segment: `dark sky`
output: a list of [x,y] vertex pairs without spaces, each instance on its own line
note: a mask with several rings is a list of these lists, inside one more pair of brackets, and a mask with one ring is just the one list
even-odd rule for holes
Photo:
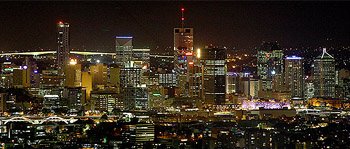
[[193,27],[195,32],[194,37],[195,47],[202,47],[209,44],[248,49],[261,44],[262,41],[278,41],[282,47],[323,46],[331,41],[326,42],[327,38],[332,39],[331,43],[338,46],[348,46],[350,42],[350,2],[0,2],[0,51],[20,50],[56,49],[56,23],[61,20],[70,23],[71,39],[71,48],[78,49],[109,51],[114,51],[114,35],[126,35],[134,37],[134,47],[149,47],[153,49],[158,45],[162,51],[165,47],[174,45],[172,32],[174,27],[180,26],[180,9],[183,5],[186,9],[186,26]]

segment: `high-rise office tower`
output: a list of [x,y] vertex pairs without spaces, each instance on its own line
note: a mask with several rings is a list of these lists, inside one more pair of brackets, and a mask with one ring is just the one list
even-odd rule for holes
[[119,95],[116,91],[112,89],[113,90],[101,90],[93,91],[91,94],[91,99],[95,101],[95,109],[101,111],[105,111],[112,112],[113,109],[119,109],[123,110],[123,102]]
[[350,99],[350,78],[347,78],[343,80],[343,84],[344,96],[346,99]]
[[[189,97],[192,97],[196,99],[201,98],[202,98],[202,81],[203,83],[202,76],[202,64],[200,63],[198,58],[195,58],[193,63],[189,63],[189,69],[188,67],[189,77],[189,82],[188,80],[189,87],[188,94],[189,92]],[[196,52],[196,56],[198,56],[198,53],[197,53]],[[198,52],[198,49],[197,51]]]
[[304,96],[304,74],[303,63],[303,59],[304,58],[295,56],[285,57],[285,74],[284,81],[285,79],[285,84],[287,88],[291,93],[291,97],[294,98],[294,97],[299,98],[303,98]]
[[124,101],[124,108],[128,110],[133,110],[140,109],[144,110],[148,108],[148,98],[147,85],[142,80],[144,73],[148,70],[149,64],[149,49],[133,49],[132,37],[116,36],[116,59],[117,63],[120,67],[120,90],[122,94]]
[[59,74],[62,75],[64,74],[65,67],[68,63],[69,62],[70,44],[69,25],[68,23],[60,21],[57,25],[57,46],[58,44],[57,53],[57,69],[59,70]]
[[22,66],[27,66],[27,70],[30,74],[30,82],[29,82],[31,87],[39,87],[40,77],[39,73],[38,72],[38,68],[36,63],[33,59],[32,57],[25,57],[25,59],[22,64]]
[[42,70],[42,72],[40,76],[40,78],[39,87],[43,88],[47,88],[58,87],[64,84],[61,83],[64,82],[63,77],[58,75],[58,70]]
[[181,90],[183,96],[188,96],[191,94],[189,93],[190,87],[189,82],[190,78],[190,74],[188,69],[193,63],[194,54],[193,49],[193,28],[188,28],[184,27],[184,13],[185,9],[181,8],[182,15],[181,18],[181,27],[179,28],[174,28],[174,66],[175,72],[177,76],[178,82],[179,80],[178,86],[182,91]]
[[81,85],[84,89],[85,87],[86,93],[86,99],[89,100],[90,98],[90,94],[93,89],[92,82],[92,76],[90,72],[82,72],[81,75],[81,80],[82,84]]
[[13,85],[16,87],[25,88],[30,87],[30,74],[31,72],[29,68],[27,67],[29,66],[22,66],[18,69],[14,69],[13,72]]
[[81,87],[81,64],[77,64],[77,60],[75,59],[71,59],[69,63],[65,68],[65,86],[68,87]]
[[150,64],[150,49],[133,49],[132,59],[132,66],[135,68],[140,68],[141,70],[141,78],[140,83],[143,85],[150,84],[149,80]]
[[335,66],[335,61],[333,57],[328,52],[327,54],[326,48],[323,48],[323,53],[314,60],[314,67],[313,78],[314,76],[315,97],[334,97],[335,95],[335,81],[336,77]]
[[120,82],[121,86],[121,91],[123,95],[125,107],[124,108],[128,110],[134,110],[139,109],[144,110],[148,108],[148,96],[147,85],[142,79],[144,75],[144,69],[140,68],[139,65],[135,65],[132,67],[121,68]]
[[131,67],[132,55],[133,46],[132,43],[132,37],[124,36],[116,36],[116,64],[123,68],[126,67]]
[[[283,73],[283,52],[277,42],[263,42],[259,49],[258,48],[257,59],[257,73],[260,78],[262,82],[262,90],[266,91],[267,90],[272,90],[273,88],[273,83],[272,83],[274,79],[278,80],[273,82],[278,83],[283,82],[280,80]],[[279,87],[280,85],[279,84],[275,84],[275,86]]]
[[307,78],[305,81],[304,97],[306,100],[314,97],[315,90],[314,86],[313,79]]
[[78,112],[80,110],[84,110],[84,105],[86,102],[86,92],[85,88],[77,87],[68,87],[63,90],[63,98],[65,101],[67,106],[70,110],[69,111],[73,113]]
[[248,99],[257,98],[258,98],[259,86],[259,80],[257,79],[252,78],[250,76],[242,78],[241,82],[242,82],[243,91],[244,95],[246,95]]
[[239,91],[239,81],[240,77],[238,73],[231,72],[227,72],[226,77],[226,93],[229,94],[238,93]]
[[109,70],[109,82],[112,86],[116,88],[117,93],[120,93],[120,73],[121,71],[119,67],[110,67]]
[[142,70],[141,68],[132,68],[128,67],[130,68],[125,68],[121,69],[120,83],[122,88],[125,87],[134,87],[141,86],[141,82]]
[[132,62],[134,67],[138,67],[142,68],[146,70],[146,69],[148,70],[150,66],[150,49],[133,49],[132,52]]
[[16,66],[14,63],[8,62],[4,62],[2,63],[1,64],[1,75],[2,79],[0,81],[0,86],[4,88],[9,88],[13,86],[13,71]]
[[107,85],[108,76],[107,75],[107,65],[106,65],[99,63],[98,64],[92,65],[90,67],[90,72],[92,76],[92,82],[93,88],[97,88],[100,85],[105,86],[103,85]]
[[226,86],[225,88],[226,82],[226,49],[212,48],[206,48],[200,51],[200,61],[202,65],[202,71],[203,89],[202,96],[207,103],[216,104],[224,104],[225,100]]
[[175,28],[174,31],[174,40],[175,60],[175,65],[174,67],[175,69],[178,74],[186,74],[189,63],[190,62],[192,62],[193,54],[193,28]]
[[4,113],[7,109],[6,108],[6,103],[7,93],[0,93],[0,113]]

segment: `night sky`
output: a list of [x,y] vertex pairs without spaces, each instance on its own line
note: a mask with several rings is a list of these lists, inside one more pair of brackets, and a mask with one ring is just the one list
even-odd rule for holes
[[278,41],[282,47],[323,46],[330,44],[337,46],[349,46],[350,40],[350,2],[344,2],[0,2],[0,51],[49,49],[56,50],[56,22],[61,21],[70,22],[71,48],[77,49],[96,50],[110,52],[114,51],[114,36],[119,35],[134,36],[134,47],[140,48],[149,47],[154,51],[164,51],[165,48],[173,45],[173,28],[180,26],[180,7],[185,6],[185,26],[195,28],[194,41],[195,47],[203,47],[210,44],[240,49],[250,49],[261,44],[262,41]]

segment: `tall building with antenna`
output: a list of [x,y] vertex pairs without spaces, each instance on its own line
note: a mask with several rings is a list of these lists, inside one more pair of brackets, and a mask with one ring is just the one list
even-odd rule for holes
[[57,67],[59,71],[60,75],[62,75],[64,74],[65,66],[68,65],[69,60],[70,46],[70,41],[69,28],[69,24],[61,21],[57,23],[57,47]]
[[174,67],[179,74],[186,74],[187,72],[188,64],[191,60],[193,49],[193,28],[186,28],[184,27],[184,23],[185,19],[184,14],[185,9],[183,8],[181,8],[182,17],[181,18],[181,27],[179,28],[174,28],[174,41],[175,61],[175,67]]
[[336,81],[335,62],[334,57],[327,53],[326,48],[323,48],[323,53],[314,60],[314,70],[313,74],[314,80],[315,93],[314,96],[317,97],[335,97],[335,79]]
[[189,81],[190,77],[189,70],[190,65],[193,65],[193,61],[194,56],[193,49],[193,28],[189,28],[185,27],[184,23],[185,19],[184,14],[185,8],[181,8],[181,27],[179,28],[174,28],[174,66],[175,72],[177,76],[179,88],[181,89],[180,94],[183,96],[189,96]]

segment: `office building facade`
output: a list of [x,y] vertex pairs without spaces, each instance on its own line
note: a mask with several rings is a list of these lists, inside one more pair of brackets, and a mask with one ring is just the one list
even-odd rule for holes
[[326,48],[323,48],[323,53],[314,60],[314,67],[313,78],[314,76],[315,97],[334,97],[335,95],[335,83],[336,75],[335,66],[335,62],[334,57],[327,53]]
[[124,36],[116,36],[116,64],[120,66],[121,67],[130,67],[132,59],[132,52],[133,48],[132,41],[133,38],[132,37]]
[[284,78],[286,87],[291,93],[291,97],[294,98],[303,98],[304,96],[304,75],[303,58],[301,57],[294,56],[290,56],[285,58],[285,76]]
[[124,102],[124,108],[127,110],[140,110],[138,109],[144,110],[148,108],[148,98],[147,83],[147,79],[145,80],[143,76],[148,73],[149,68],[150,50],[148,49],[133,49],[132,37],[116,36],[116,58],[117,63],[120,67],[120,89]]
[[226,82],[226,49],[212,48],[206,48],[200,51],[200,62],[202,65],[202,77],[203,83],[202,88],[202,96],[206,102],[216,104],[224,104],[225,100],[226,86],[225,88]]
[[275,85],[277,89],[278,88],[279,84],[273,84],[273,80],[276,79],[278,80],[274,81],[274,82],[278,83],[282,82],[278,79],[280,79],[282,74],[283,74],[283,52],[278,43],[270,42],[263,42],[261,46],[259,47],[257,55],[257,74],[260,78],[262,82],[262,90],[272,90]]
[[69,62],[70,44],[70,38],[69,27],[70,27],[68,23],[60,21],[57,25],[57,54],[56,62],[57,60],[57,68],[59,71],[60,75],[63,75],[64,73],[65,67],[68,63]]
[[65,86],[68,87],[81,87],[81,64],[77,64],[77,60],[76,59],[72,59],[69,64],[65,67]]

